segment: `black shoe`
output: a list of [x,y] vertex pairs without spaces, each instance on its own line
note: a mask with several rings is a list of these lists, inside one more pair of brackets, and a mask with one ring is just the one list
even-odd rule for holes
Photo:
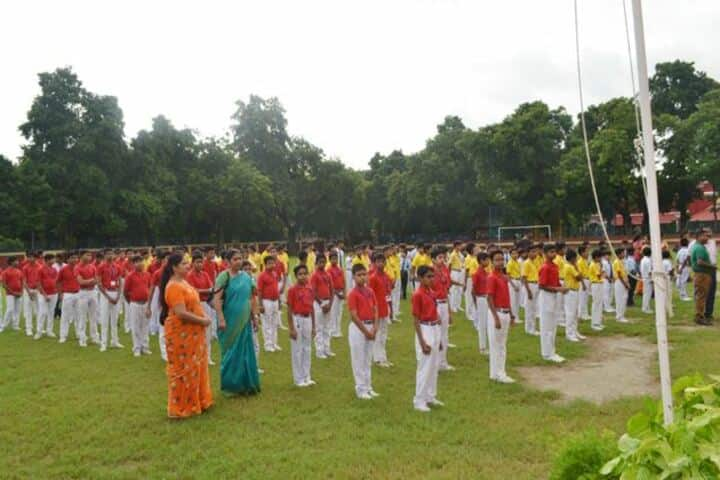
[[699,318],[701,319],[696,319],[695,322],[696,324],[704,326],[711,326],[714,324],[713,323],[712,319],[704,318]]

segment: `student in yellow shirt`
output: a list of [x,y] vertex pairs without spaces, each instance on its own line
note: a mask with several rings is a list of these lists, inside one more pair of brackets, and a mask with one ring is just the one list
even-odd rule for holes
[[[565,263],[565,256],[566,246],[563,241],[558,241],[556,244],[556,250],[557,254],[553,261],[557,266],[561,281],[562,286],[563,274]],[[565,307],[564,309],[565,294],[557,294],[556,307],[555,313],[557,325],[560,326],[565,326]]]
[[565,286],[568,290],[565,295],[565,316],[566,326],[565,331],[567,340],[573,342],[577,342],[584,338],[578,331],[578,308],[577,303],[579,290],[585,287],[581,284],[582,276],[577,269],[577,252],[572,249],[567,249],[566,254],[566,261],[563,269],[561,273]]
[[400,259],[397,253],[396,247],[393,245],[389,245],[384,250],[386,261],[385,271],[393,283],[392,285],[391,298],[393,318],[390,320],[393,322],[399,322],[401,287],[401,278]]
[[451,280],[450,293],[449,297],[450,301],[450,308],[452,313],[456,313],[461,310],[462,296],[464,284],[464,271],[463,264],[464,260],[461,249],[462,243],[458,241],[455,241],[449,256],[448,262],[450,270]]
[[477,259],[477,255],[480,251],[479,247],[472,243],[468,243],[465,250],[464,269],[464,275],[465,309],[466,317],[472,322],[476,322],[475,305],[473,291],[472,276],[475,274],[479,267],[479,263]]
[[286,272],[289,272],[289,256],[287,252],[287,250],[285,246],[281,246],[279,247],[278,248],[278,253],[277,258],[284,266]]
[[272,244],[268,244],[264,250],[262,251],[260,261],[260,271],[264,271],[265,258],[270,255],[270,250],[274,248]]
[[253,267],[253,273],[257,276],[262,269],[262,255],[258,252],[256,247],[250,244],[249,248],[249,252],[248,259],[252,263]]
[[591,253],[592,261],[588,268],[588,278],[591,284],[592,307],[591,308],[591,324],[593,330],[600,331],[604,330],[603,323],[603,279],[606,275],[601,264],[602,253],[598,248]]
[[425,245],[419,245],[418,250],[416,254],[413,258],[411,264],[411,270],[410,275],[412,280],[413,286],[413,290],[417,289],[419,285],[418,280],[416,276],[417,269],[421,266],[427,266],[432,267],[432,261],[430,257],[427,252],[429,250],[429,246]]
[[615,250],[616,255],[611,267],[615,277],[614,285],[616,309],[616,320],[621,323],[627,323],[628,321],[625,316],[629,291],[628,275],[624,265],[624,261],[626,253],[625,249],[619,249]]
[[591,287],[588,276],[587,246],[583,244],[578,247],[578,255],[576,268],[582,277],[581,283],[583,284],[584,288],[579,290],[578,301],[578,311],[579,319],[584,320],[589,320],[590,318],[588,307],[588,298]]
[[308,256],[307,258],[308,274],[311,276],[315,269],[316,261],[316,255],[314,246],[311,244],[306,247],[306,251]]
[[519,310],[522,284],[521,277],[521,268],[518,260],[519,256],[519,251],[516,245],[510,249],[510,258],[507,263],[506,270],[509,282],[509,289],[511,306],[511,310],[516,316],[516,322],[522,322],[519,317]]
[[521,273],[522,282],[526,292],[525,311],[525,333],[539,337],[540,333],[536,326],[536,319],[538,308],[538,299],[539,295],[538,278],[539,271],[536,260],[538,257],[538,246],[534,245],[530,247],[527,260],[523,263]]

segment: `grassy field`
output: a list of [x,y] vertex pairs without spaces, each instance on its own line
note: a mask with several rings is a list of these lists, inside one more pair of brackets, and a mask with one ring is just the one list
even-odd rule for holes
[[[0,333],[0,478],[303,478],[411,478],[546,479],[554,456],[568,438],[587,429],[623,431],[626,419],[642,405],[642,398],[628,398],[597,406],[580,400],[564,406],[553,402],[558,394],[537,392],[521,385],[500,385],[489,382],[487,359],[477,353],[475,330],[463,316],[457,316],[450,335],[457,348],[450,350],[450,361],[458,370],[440,374],[438,397],[447,405],[426,415],[412,410],[415,366],[412,324],[406,302],[402,303],[402,323],[391,326],[388,350],[394,369],[373,369],[373,384],[382,397],[370,402],[354,398],[347,337],[333,340],[337,358],[312,361],[313,377],[319,385],[301,390],[292,386],[288,336],[282,336],[282,352],[261,355],[263,393],[253,398],[227,399],[218,394],[218,367],[211,367],[216,404],[209,413],[182,423],[166,419],[166,384],[164,368],[155,346],[153,357],[132,358],[128,336],[122,338],[126,350],[101,353],[95,348],[80,349],[75,341],[62,345],[48,339],[35,341],[18,332]],[[720,360],[720,329],[670,329],[673,377],[692,372],[718,373]],[[509,340],[509,373],[515,377],[514,366],[540,364],[538,338],[527,336],[516,326]],[[606,316],[607,329],[601,335],[639,335],[654,343],[653,320],[633,307],[627,315],[639,323],[620,326]],[[585,354],[585,346],[559,340],[559,353],[571,360]],[[679,303],[672,324],[690,324],[691,303]],[[591,336],[588,322],[582,322],[581,331]],[[613,378],[597,378],[596,382],[612,382]]]

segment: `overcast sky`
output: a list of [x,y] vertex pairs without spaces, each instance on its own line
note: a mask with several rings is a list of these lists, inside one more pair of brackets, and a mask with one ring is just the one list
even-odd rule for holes
[[[402,0],[324,1],[302,0],[169,1],[55,1],[25,0],[3,3],[0,30],[2,69],[0,95],[0,153],[16,159],[23,141],[17,129],[38,92],[37,73],[71,65],[88,90],[117,97],[124,112],[128,140],[151,125],[151,118],[163,113],[178,127],[191,127],[203,135],[223,135],[230,124],[235,101],[254,94],[279,97],[287,111],[289,133],[303,136],[352,167],[365,168],[373,152],[418,151],[447,114],[459,115],[472,128],[503,119],[521,102],[542,99],[553,107],[563,105],[574,115],[578,110],[575,64],[572,0]],[[644,0],[649,62],[688,59],[712,76],[720,79],[720,0]],[[581,0],[580,13],[586,102],[593,103],[631,92],[621,0]]]

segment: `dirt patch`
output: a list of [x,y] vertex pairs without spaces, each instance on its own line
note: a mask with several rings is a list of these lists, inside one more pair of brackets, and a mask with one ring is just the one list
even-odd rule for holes
[[655,345],[636,337],[615,336],[590,338],[586,341],[590,350],[586,357],[569,361],[559,366],[523,367],[518,369],[527,384],[537,389],[558,391],[562,394],[561,402],[568,402],[577,399],[583,399],[599,404],[623,397],[656,394],[659,390],[658,382],[650,370],[657,353]]

